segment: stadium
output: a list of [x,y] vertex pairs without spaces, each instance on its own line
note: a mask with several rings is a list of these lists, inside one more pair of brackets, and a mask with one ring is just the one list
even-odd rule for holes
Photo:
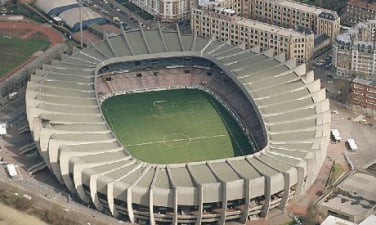
[[305,65],[296,65],[295,60],[286,61],[283,55],[273,56],[273,51],[256,48],[246,50],[242,47],[195,36],[182,34],[178,31],[141,29],[124,32],[118,36],[105,36],[102,42],[96,43],[44,66],[31,76],[26,93],[26,107],[28,123],[40,154],[58,180],[85,202],[94,204],[97,209],[118,218],[142,224],[223,224],[230,221],[244,222],[250,219],[267,216],[269,211],[274,208],[283,209],[289,201],[305,191],[316,177],[326,156],[330,126],[329,102],[312,72],[307,73]]

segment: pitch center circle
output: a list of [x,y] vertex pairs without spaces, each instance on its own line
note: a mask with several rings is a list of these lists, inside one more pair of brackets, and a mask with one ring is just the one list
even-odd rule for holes
[[162,142],[169,147],[178,148],[183,148],[187,146],[191,143],[191,139],[188,135],[181,133],[172,133],[163,137]]

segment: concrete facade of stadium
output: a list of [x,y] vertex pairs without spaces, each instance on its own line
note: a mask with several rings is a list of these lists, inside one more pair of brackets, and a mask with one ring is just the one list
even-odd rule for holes
[[[283,55],[273,56],[272,51],[260,52],[258,48],[247,50],[221,42],[194,36],[181,35],[179,31],[155,30],[145,31],[141,30],[125,32],[120,36],[106,37],[104,41],[84,49],[42,68],[32,75],[27,87],[26,98],[27,119],[40,154],[56,177],[85,202],[91,202],[100,210],[117,217],[139,223],[162,224],[221,224],[235,220],[243,222],[258,216],[266,216],[271,208],[284,208],[288,201],[306,190],[316,177],[325,158],[329,139],[330,121],[329,103],[324,90],[320,89],[320,82],[314,79],[313,72],[306,73],[305,64],[297,66],[294,60],[285,61]],[[147,69],[146,60],[177,59],[201,58],[203,62],[209,62],[208,66],[189,64],[190,67],[210,68],[211,63],[221,70],[239,87],[255,109],[254,121],[262,126],[253,133],[260,149],[257,153],[240,157],[209,161],[162,165],[143,162],[135,158],[119,143],[102,116],[95,80],[99,73],[104,72],[115,63],[135,61],[135,66],[121,72]],[[143,77],[138,77],[140,86],[131,91],[144,91],[148,88],[143,85]],[[160,64],[156,63],[161,67],[170,66]]]

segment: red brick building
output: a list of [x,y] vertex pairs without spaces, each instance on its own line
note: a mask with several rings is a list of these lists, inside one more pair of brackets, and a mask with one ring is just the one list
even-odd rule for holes
[[355,105],[358,105],[364,108],[368,108],[374,110],[376,109],[376,81],[373,81],[360,78],[357,78],[353,80],[352,85],[352,91],[350,97],[350,102]]

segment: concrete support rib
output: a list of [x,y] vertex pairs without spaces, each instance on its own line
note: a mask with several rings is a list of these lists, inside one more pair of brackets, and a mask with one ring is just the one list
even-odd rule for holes
[[178,23],[176,23],[176,28],[178,36],[179,41],[182,51],[185,51],[184,45],[182,39],[181,38],[181,34],[180,29]]
[[212,44],[213,40],[212,38],[205,46],[201,51],[201,55],[203,55],[207,48]]
[[149,44],[145,36],[145,34],[141,24],[140,23],[139,28],[141,32],[142,38],[145,45],[149,54],[153,53],[152,52],[150,48]]
[[163,31],[162,33],[161,27],[159,21],[158,22],[158,30],[160,37],[162,41],[162,45],[166,53],[168,50],[166,42],[164,38]]
[[228,183],[226,182],[221,182],[222,190],[222,199],[223,197],[222,204],[222,211],[221,220],[220,224],[225,225],[226,221],[227,214],[228,196],[228,192],[227,194],[228,188]]
[[295,194],[296,196],[301,195],[299,194],[303,191],[304,177],[304,168],[302,167],[295,167],[297,170],[298,175],[297,178],[298,179],[297,182],[296,192]]
[[203,189],[203,185],[199,184],[196,188],[198,189],[199,205],[199,210],[197,218],[196,225],[200,225],[202,224],[203,214],[203,210],[204,198],[203,194],[204,190]]
[[176,225],[178,224],[178,206],[179,196],[178,198],[179,191],[178,187],[174,187],[173,192],[174,190],[174,208],[173,223],[171,224]]
[[111,51],[114,56],[118,57],[120,55],[117,55],[116,51],[115,51],[113,46],[110,40],[109,39],[108,34],[106,33],[104,33],[104,36],[107,44]]
[[131,223],[135,223],[135,218],[133,209],[132,204],[133,200],[132,202],[132,187],[130,187],[126,190],[127,202],[127,206],[128,216]]
[[112,216],[117,217],[119,216],[118,212],[115,208],[114,197],[114,186],[115,182],[112,182],[107,184],[107,191],[106,196],[107,194],[107,200],[109,209]]
[[78,195],[81,199],[83,201],[87,203],[91,200],[90,199],[86,194],[84,191],[82,184],[82,171],[88,166],[82,163],[75,163],[73,167],[73,179],[75,188]]
[[153,200],[154,193],[153,195],[154,191],[153,190],[154,184],[159,174],[160,170],[159,168],[153,168],[154,170],[153,179],[150,185],[149,190],[149,205],[150,223],[151,225],[155,225],[154,208],[154,198]]
[[250,188],[250,180],[248,179],[244,179],[244,185],[245,197],[244,208],[242,214],[243,215],[241,219],[242,224],[243,223],[246,223],[247,220],[249,215],[249,208],[251,192],[252,190]]
[[73,182],[70,177],[69,172],[69,163],[70,157],[67,153],[63,152],[61,153],[60,154],[60,166],[62,179],[65,185],[71,193],[76,193],[76,191],[74,187]]
[[149,191],[149,215],[150,225],[155,225],[156,223],[155,224],[154,212],[153,205],[154,207],[153,192],[153,188],[150,188]]
[[[223,43],[217,46],[213,49],[208,52],[207,53],[207,54],[212,55],[217,51],[222,48],[222,47],[226,45],[226,43]],[[211,39],[203,50],[205,50],[207,47],[213,40]]]
[[90,178],[89,185],[91,197],[92,202],[97,209],[101,208],[100,207],[100,205],[97,194],[97,180],[100,175],[98,174],[94,174],[96,175],[91,175]]
[[196,225],[201,225],[203,217],[203,210],[204,198],[203,193],[204,195],[204,189],[203,184],[200,184],[197,180],[197,179],[191,169],[191,165],[187,164],[186,167],[188,171],[194,182],[195,187],[198,192],[198,199],[199,203],[198,208],[199,211],[198,212],[197,218]]
[[145,166],[142,172],[137,180],[132,184],[131,184],[127,190],[127,201],[128,215],[130,219],[130,220],[133,224],[135,221],[134,211],[132,205],[132,192],[133,188],[136,188],[136,184],[142,179],[151,167],[152,166],[149,165]]
[[99,53],[106,59],[107,59],[112,57],[108,55],[98,48],[95,43],[94,43],[89,40],[88,39],[89,46],[91,46],[93,48]]
[[173,207],[174,213],[173,217],[172,222],[173,225],[177,225],[178,223],[178,214],[179,190],[180,190],[179,187],[175,186],[175,182],[171,174],[171,170],[167,165],[166,167],[166,171],[169,178],[171,182],[171,188],[173,191]]
[[131,55],[135,55],[135,53],[132,46],[131,45],[125,31],[124,30],[123,26],[121,26],[122,34],[126,44],[131,53]]
[[265,217],[267,216],[269,211],[271,199],[271,177],[267,176],[265,176],[265,187],[264,191],[265,203],[260,214],[260,216]]
[[277,207],[282,210],[283,210],[287,204],[289,198],[290,192],[290,174],[283,172],[284,182],[284,191],[282,199],[280,205]]
[[[287,164],[295,168],[297,172],[297,184],[296,191],[295,195],[299,195],[303,190],[304,177],[305,177],[304,171],[306,167],[307,172],[308,170],[308,164],[306,160],[307,159],[298,158],[294,158],[295,159],[306,163],[305,168],[303,167],[299,165],[296,165],[288,163]],[[281,159],[277,159],[279,158],[274,156],[283,156],[288,158],[292,158],[291,156],[288,156],[281,153],[279,153],[268,151],[268,154],[272,154],[274,159],[280,161],[278,162],[283,162],[283,160]],[[310,173],[308,172],[307,173],[306,175]],[[288,185],[291,186],[291,184]],[[289,181],[290,183],[290,178]]]

